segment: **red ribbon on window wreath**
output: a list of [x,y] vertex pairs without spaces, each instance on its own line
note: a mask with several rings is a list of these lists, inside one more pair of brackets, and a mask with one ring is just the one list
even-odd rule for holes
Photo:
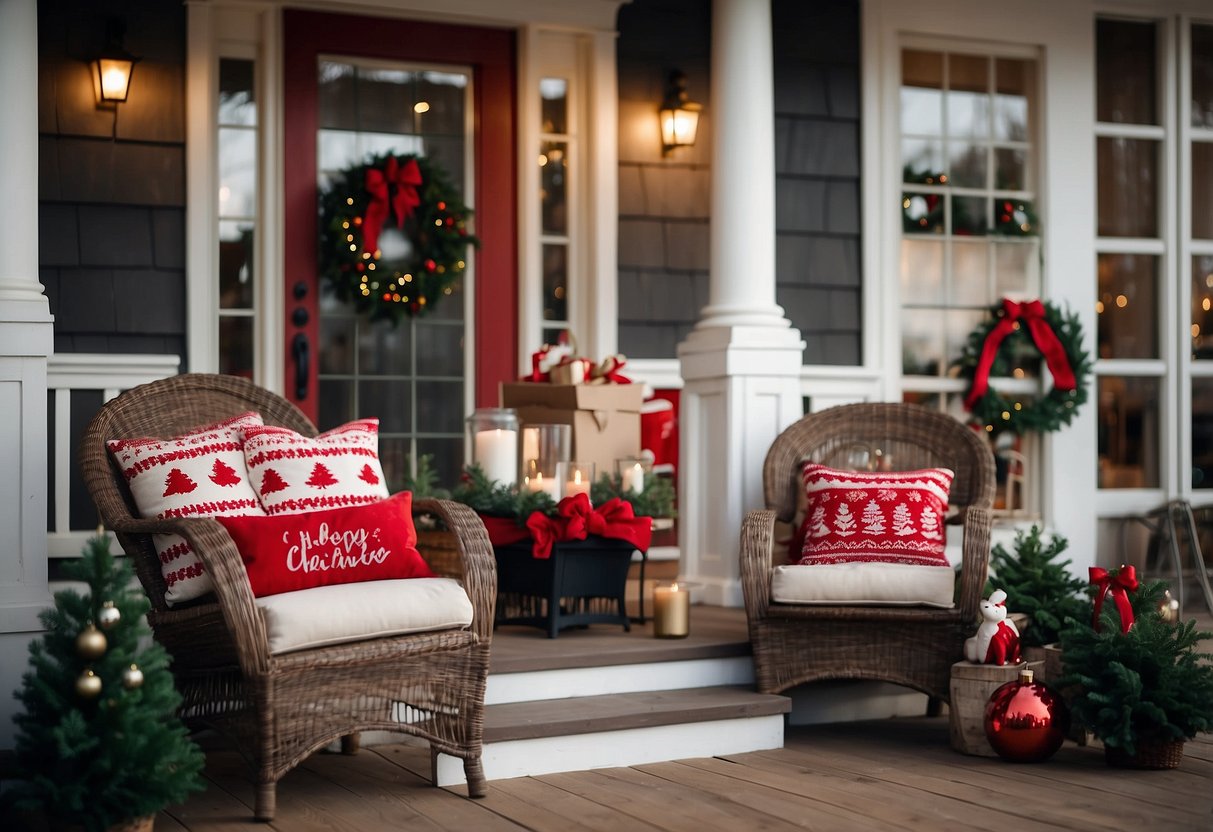
[[1002,341],[1018,327],[1021,321],[1026,323],[1032,339],[1041,353],[1053,378],[1054,387],[1061,390],[1075,390],[1077,382],[1063,346],[1045,318],[1045,308],[1040,300],[1027,301],[1020,303],[1003,298],[1003,317],[986,338],[969,393],[965,401],[966,408],[972,410],[974,406],[988,391],[990,372]]

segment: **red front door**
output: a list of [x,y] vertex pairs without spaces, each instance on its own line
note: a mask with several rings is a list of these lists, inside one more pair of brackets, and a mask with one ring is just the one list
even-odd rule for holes
[[[381,454],[390,485],[396,485],[410,458],[430,453],[444,480],[450,482],[462,464],[462,422],[468,407],[496,405],[498,382],[514,376],[517,339],[517,290],[514,35],[513,31],[288,10],[284,14],[284,172],[286,348],[286,394],[324,430],[356,417],[378,416],[381,421]],[[393,326],[383,321],[373,325],[334,298],[318,280],[318,188],[336,172],[382,153],[421,155],[445,168],[473,211],[473,231],[480,240],[464,282],[427,315]]]

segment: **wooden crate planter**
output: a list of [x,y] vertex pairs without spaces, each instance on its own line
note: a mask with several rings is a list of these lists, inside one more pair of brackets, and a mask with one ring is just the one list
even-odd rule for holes
[[495,625],[520,624],[544,629],[554,639],[563,628],[601,623],[618,624],[630,631],[625,596],[627,579],[634,546],[629,542],[592,536],[586,540],[555,543],[548,559],[533,558],[531,541],[494,548],[498,570],[498,593]]

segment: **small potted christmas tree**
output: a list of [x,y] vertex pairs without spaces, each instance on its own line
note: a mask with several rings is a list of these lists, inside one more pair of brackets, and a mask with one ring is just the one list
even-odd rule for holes
[[[1182,758],[1184,741],[1213,727],[1213,656],[1196,651],[1199,642],[1213,637],[1213,633],[1195,631],[1195,621],[1171,623],[1161,613],[1165,582],[1155,580],[1137,588],[1135,577],[1116,585],[1096,618],[1071,619],[1061,633],[1065,674],[1057,684],[1074,688],[1069,702],[1073,718],[1103,742],[1108,764],[1142,768],[1177,768]],[[1116,569],[1108,573],[1113,582],[1120,578]],[[1103,593],[1106,586],[1097,583],[1096,593]]]
[[168,653],[152,641],[144,617],[149,607],[145,596],[131,588],[131,566],[110,556],[108,536],[99,535],[89,541],[82,558],[63,567],[67,578],[88,584],[85,596],[71,589],[55,594],[55,606],[40,615],[47,633],[30,644],[30,666],[16,695],[25,711],[15,716],[17,784],[4,798],[28,817],[42,816],[51,828],[151,830],[155,813],[203,788],[200,773],[204,758],[176,714],[181,702],[169,670]]
[[1055,560],[1069,547],[1067,538],[1056,534],[1046,537],[1039,526],[1033,525],[1029,531],[1017,531],[1012,554],[1001,543],[994,546],[991,553],[991,575],[986,594],[1000,588],[1007,593],[1006,603],[1008,610],[1027,615],[1028,623],[1020,632],[1021,645],[1026,648],[1040,648],[1057,641],[1066,619],[1081,617],[1088,606],[1081,594],[1087,583],[1069,573],[1070,561]]

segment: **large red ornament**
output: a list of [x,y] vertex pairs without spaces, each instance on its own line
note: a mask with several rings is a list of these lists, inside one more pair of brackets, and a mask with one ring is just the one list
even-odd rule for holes
[[984,719],[985,734],[992,748],[1003,759],[1014,762],[1042,762],[1054,755],[1064,741],[1069,725],[1069,712],[1060,696],[1044,685],[1033,681],[1033,671],[1025,669],[1020,671],[1018,680],[1003,685],[994,692],[987,704]]

